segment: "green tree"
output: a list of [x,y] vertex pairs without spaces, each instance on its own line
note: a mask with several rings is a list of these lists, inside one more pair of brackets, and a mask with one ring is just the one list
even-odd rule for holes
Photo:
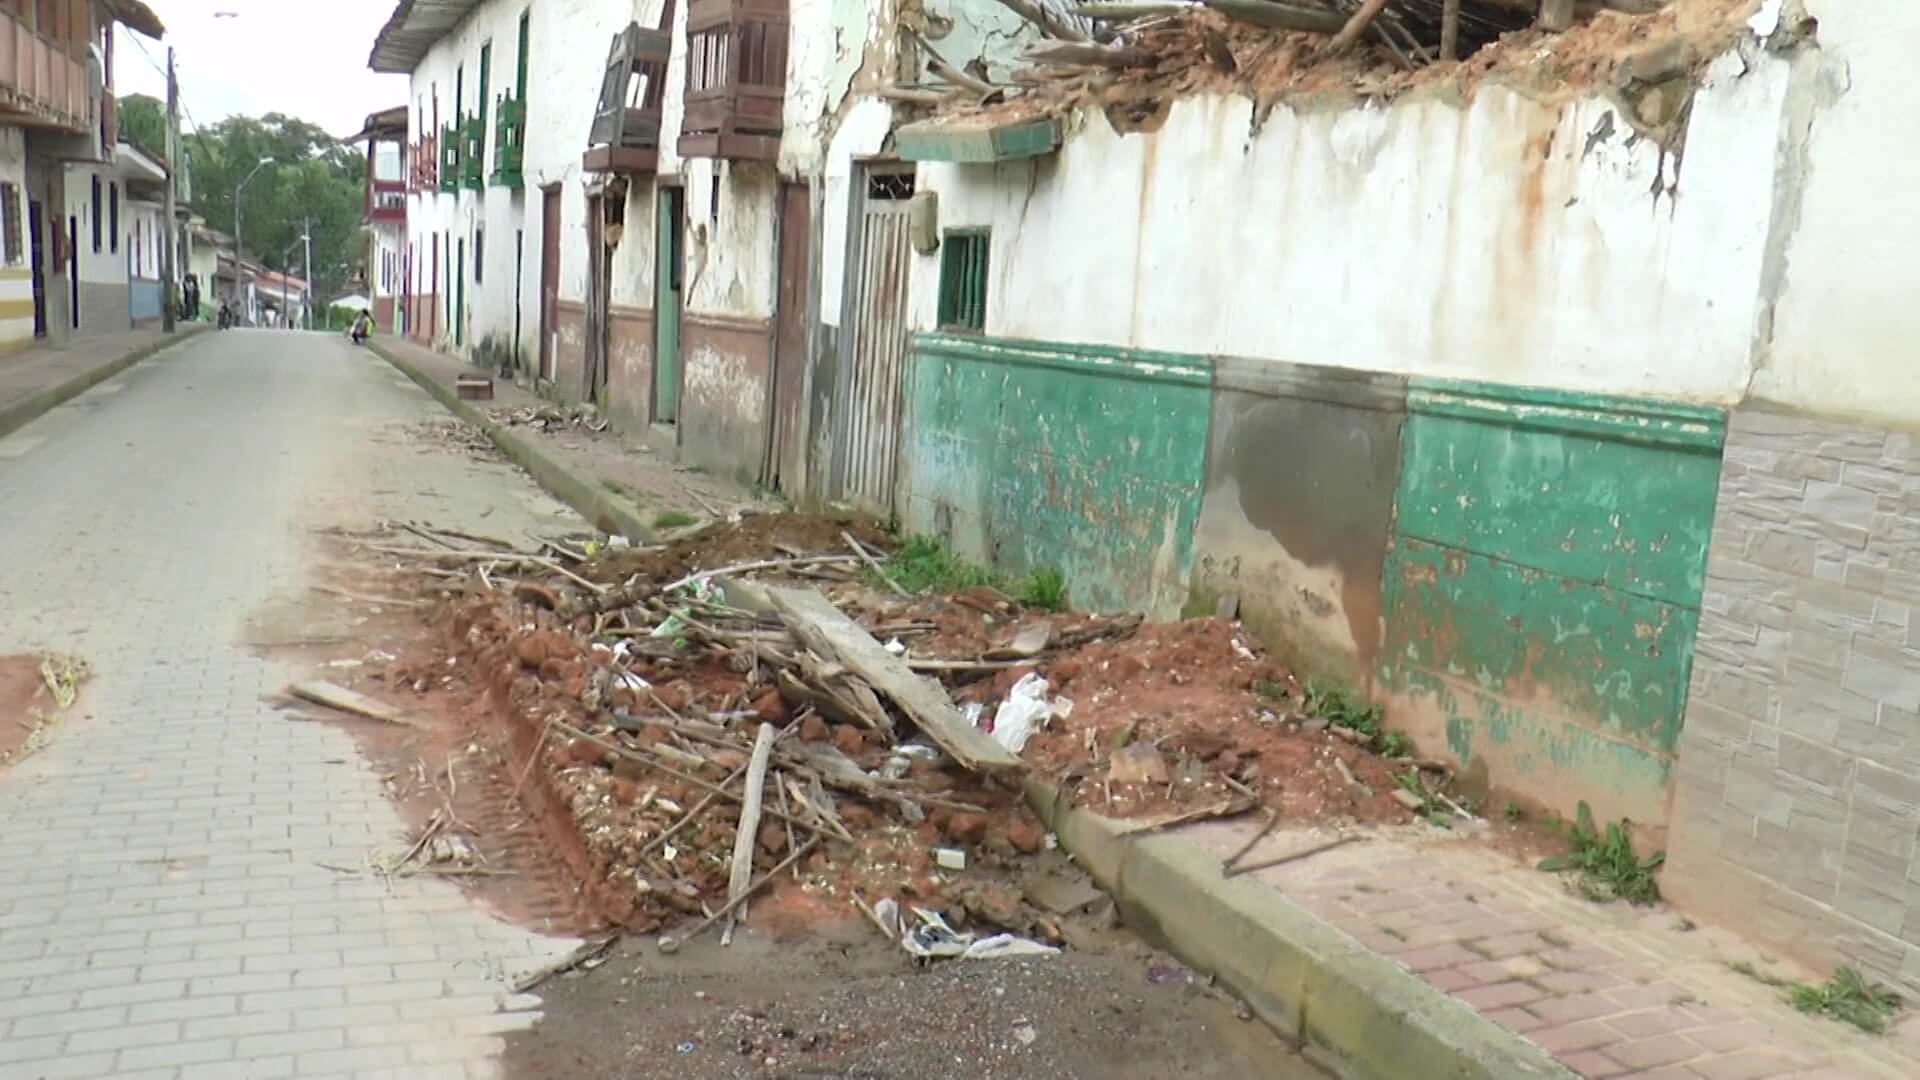
[[[182,137],[182,151],[190,160],[194,181],[194,208],[213,228],[230,233],[235,229],[235,190],[262,161],[267,162],[246,186],[241,202],[244,241],[248,255],[273,269],[304,274],[303,229],[311,223],[314,290],[321,301],[345,290],[346,282],[362,273],[365,250],[360,234],[365,172],[364,152],[336,141],[319,126],[277,112],[258,117],[234,116]],[[122,97],[122,126],[129,139],[145,149],[146,105],[152,98]],[[128,126],[127,109],[138,115],[137,128]]]
[[121,97],[118,101],[117,112],[120,137],[156,159],[164,160],[165,155],[167,123],[164,104],[157,99],[146,95],[133,94]]

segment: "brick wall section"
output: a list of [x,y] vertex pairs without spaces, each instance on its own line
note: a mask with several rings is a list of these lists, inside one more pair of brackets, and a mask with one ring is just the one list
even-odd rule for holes
[[1742,411],[1731,418],[1679,763],[1667,893],[1817,969],[1847,962],[1920,990],[1920,615],[1920,437],[1760,411]]

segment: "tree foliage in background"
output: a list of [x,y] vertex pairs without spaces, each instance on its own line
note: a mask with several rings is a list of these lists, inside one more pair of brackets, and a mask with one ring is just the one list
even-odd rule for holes
[[[322,302],[345,291],[349,281],[361,275],[364,251],[361,233],[366,158],[362,150],[339,143],[320,127],[277,112],[258,117],[234,116],[197,131],[182,133],[182,148],[190,163],[193,191],[192,207],[213,229],[233,234],[235,188],[263,159],[269,162],[247,185],[242,202],[243,239],[249,256],[272,268],[299,276],[304,273],[304,254],[299,243],[305,221],[312,225],[312,261],[316,292]],[[149,154],[164,158],[165,118],[163,103],[146,95],[127,95],[118,101],[122,137]]]

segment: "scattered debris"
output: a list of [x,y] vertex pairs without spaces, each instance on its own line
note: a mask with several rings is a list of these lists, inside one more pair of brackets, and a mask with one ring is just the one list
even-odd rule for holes
[[80,687],[92,674],[84,659],[62,654],[0,656],[0,725],[0,767],[12,764],[36,754],[50,743],[58,726],[77,701]]
[[613,947],[621,938],[621,934],[613,933],[585,942],[565,957],[543,966],[516,979],[511,985],[512,992],[516,994],[525,993],[537,987],[554,976],[578,970],[590,970],[604,963]]
[[332,683],[318,680],[309,680],[289,686],[289,692],[295,697],[360,717],[416,728],[424,726],[392,706]]
[[1237,863],[1223,867],[1223,876],[1228,878],[1288,864],[1358,841],[1361,837],[1349,834],[1344,835],[1279,856],[1250,863]]

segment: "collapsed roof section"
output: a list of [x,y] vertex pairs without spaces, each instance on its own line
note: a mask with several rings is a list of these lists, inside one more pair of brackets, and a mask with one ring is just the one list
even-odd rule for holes
[[[990,85],[945,63],[928,65],[938,83],[887,87],[884,96],[932,116],[898,129],[901,155],[919,160],[988,161],[1048,152],[1059,142],[1058,118],[1084,106],[1101,107],[1120,129],[1150,127],[1172,99],[1189,94],[1240,94],[1255,100],[1257,118],[1280,99],[1310,95],[1329,99],[1390,97],[1431,84],[1467,92],[1490,78],[1541,93],[1623,90],[1684,80],[1686,93],[1653,95],[1662,105],[1657,116],[1631,116],[1658,138],[1683,119],[1675,110],[1689,96],[1695,70],[1744,30],[1756,0],[1260,0],[998,0],[1030,22],[1046,39],[1005,84]],[[1032,126],[1054,121],[1051,141]]]

